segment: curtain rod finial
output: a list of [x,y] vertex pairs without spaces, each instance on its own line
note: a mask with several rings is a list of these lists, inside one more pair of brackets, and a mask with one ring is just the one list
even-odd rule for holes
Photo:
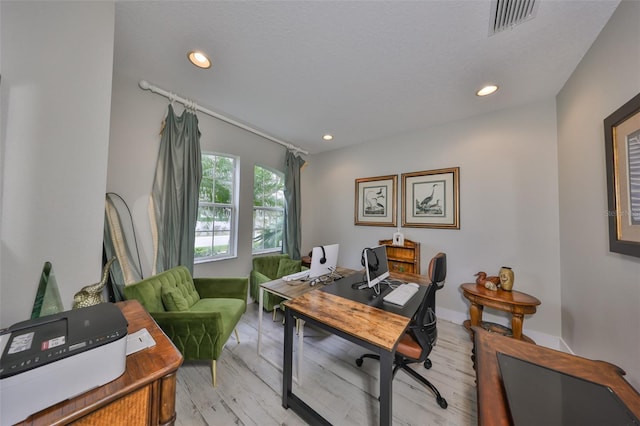
[[139,87],[144,90],[148,90],[150,87],[150,85],[148,81],[144,80],[140,80],[139,83]]

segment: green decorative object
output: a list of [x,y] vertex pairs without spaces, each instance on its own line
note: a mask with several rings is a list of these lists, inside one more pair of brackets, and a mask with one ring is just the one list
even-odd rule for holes
[[57,284],[51,263],[47,261],[44,264],[40,279],[39,284],[31,314],[31,319],[33,319],[61,312],[65,310],[61,300]]
[[106,302],[102,293],[107,281],[109,270],[112,264],[116,259],[116,257],[112,257],[103,268],[102,278],[100,282],[90,285],[84,287],[78,292],[74,296],[73,309],[91,306]]

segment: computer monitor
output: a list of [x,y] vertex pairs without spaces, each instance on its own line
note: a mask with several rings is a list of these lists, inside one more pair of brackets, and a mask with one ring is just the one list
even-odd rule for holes
[[334,271],[337,265],[338,254],[339,250],[339,244],[331,244],[333,245],[318,246],[313,248],[312,253],[312,260],[310,268],[309,277],[311,279],[319,277],[330,273]]
[[368,286],[373,287],[381,281],[389,277],[388,262],[386,252],[386,246],[382,245],[370,248],[365,248],[363,252],[364,265],[367,277]]

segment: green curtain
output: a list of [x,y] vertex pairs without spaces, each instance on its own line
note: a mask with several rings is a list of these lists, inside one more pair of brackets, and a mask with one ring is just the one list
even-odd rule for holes
[[286,156],[285,179],[285,188],[284,192],[285,200],[284,219],[283,248],[283,253],[287,254],[293,259],[301,259],[301,223],[301,209],[300,170],[306,161],[291,151],[287,150]]
[[195,231],[196,225],[200,183],[202,175],[200,141],[197,116],[186,108],[180,117],[176,115],[170,103],[162,131],[158,158],[151,196],[150,214],[155,250],[154,275],[179,265],[184,265],[193,274]]

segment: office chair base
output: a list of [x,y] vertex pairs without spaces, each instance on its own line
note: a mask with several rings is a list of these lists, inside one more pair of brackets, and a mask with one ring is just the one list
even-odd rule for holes
[[401,364],[396,367],[408,373],[426,386],[435,394],[437,403],[441,408],[446,409],[448,405],[447,401],[443,398],[435,386],[429,381],[425,378],[420,375],[408,366],[409,365]]
[[[441,395],[436,387],[432,383],[410,368],[407,364],[400,362],[393,367],[392,377],[395,377],[397,370],[401,369],[406,372],[429,388],[434,393],[437,402],[440,407],[444,409],[448,408],[448,403]],[[357,366],[360,367],[363,365],[364,358],[369,358],[379,360],[379,356],[376,354],[365,354],[355,360]],[[424,367],[428,369],[432,367],[432,362],[427,358],[424,362]]]
[[[411,369],[408,364],[401,362],[393,367],[393,372],[390,376],[395,377],[398,370],[401,369],[405,371],[414,378],[430,389],[436,397],[436,401],[440,407],[440,408],[445,409],[449,406],[446,399],[444,399],[436,387],[429,381]],[[380,356],[375,354],[365,354],[356,360],[356,365],[361,368],[365,358],[377,359],[380,362]],[[428,357],[424,362],[424,368],[431,369],[431,361]]]

